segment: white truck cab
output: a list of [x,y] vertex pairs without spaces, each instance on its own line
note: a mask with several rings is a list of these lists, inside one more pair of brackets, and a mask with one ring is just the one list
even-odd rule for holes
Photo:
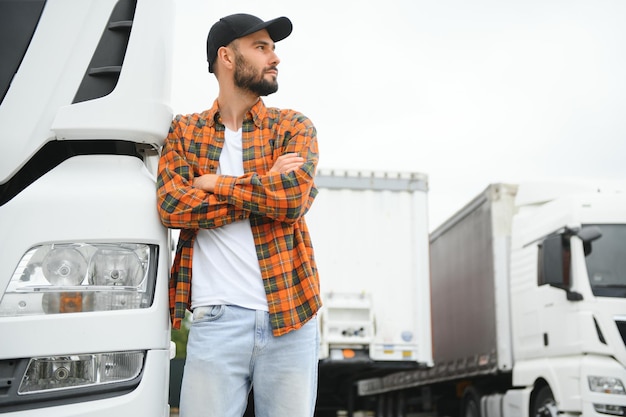
[[[623,415],[626,411],[626,255],[624,248],[626,240],[626,193],[600,186],[589,189],[581,186],[576,189],[557,189],[563,196],[554,196],[554,189],[543,195],[539,189],[520,189],[517,199],[520,210],[514,221],[511,246],[511,309],[515,363],[513,371],[513,386],[527,387],[526,391],[534,396],[534,401],[523,401],[519,404],[535,404],[534,413],[544,403],[548,415],[582,415],[586,416]],[[539,265],[533,271],[528,265]],[[522,194],[527,190],[533,193]]]
[[169,234],[160,223],[156,210],[155,175],[161,142],[166,135],[172,117],[169,102],[172,56],[172,3],[166,0],[58,0],[0,1],[0,213],[0,340],[0,415],[9,416],[168,416],[170,341],[167,283],[171,252]]

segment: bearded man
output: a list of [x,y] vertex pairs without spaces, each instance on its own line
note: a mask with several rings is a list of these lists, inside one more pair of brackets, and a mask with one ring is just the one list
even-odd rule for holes
[[180,417],[241,417],[245,410],[249,392],[253,388],[256,417],[313,417],[316,396],[319,336],[316,315],[321,305],[318,276],[311,241],[304,217],[317,193],[314,183],[318,154],[316,131],[310,120],[298,111],[265,107],[261,97],[277,92],[278,59],[274,44],[290,35],[293,23],[285,17],[264,21],[247,13],[223,17],[211,27],[207,41],[208,67],[219,83],[219,95],[210,109],[200,113],[175,116],[162,151],[157,178],[157,203],[162,223],[169,228],[181,230],[170,280],[170,307],[173,327],[178,329],[187,309],[194,316],[189,336],[180,403]]

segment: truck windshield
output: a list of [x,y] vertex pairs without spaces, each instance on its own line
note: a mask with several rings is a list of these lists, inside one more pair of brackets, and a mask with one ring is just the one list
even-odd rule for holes
[[595,296],[610,297],[626,297],[626,225],[592,225],[599,227],[603,235],[598,239],[586,245],[586,264],[592,290]]
[[27,49],[38,22],[46,0],[28,1],[14,1],[0,0],[0,57],[3,57],[0,61],[0,102],[2,102],[14,75],[18,68]]

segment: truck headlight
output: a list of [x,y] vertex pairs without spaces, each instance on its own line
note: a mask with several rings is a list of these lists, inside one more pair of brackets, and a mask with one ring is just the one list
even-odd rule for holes
[[18,390],[19,395],[41,393],[46,391],[85,387],[129,381],[138,377],[142,370],[144,358],[144,351],[131,351],[129,352],[116,352],[93,354],[32,358],[29,363]]
[[76,248],[64,246],[52,247],[45,255],[41,265],[42,272],[47,281],[52,285],[61,286],[67,286],[80,285],[84,278],[86,273],[87,263],[82,254]]
[[86,312],[146,308],[152,306],[156,277],[156,269],[158,246],[138,243],[57,243],[36,246],[26,252],[18,264],[0,302],[0,316],[13,316]]
[[619,378],[598,376],[588,376],[588,380],[589,386],[591,391],[609,394],[619,394],[623,395],[626,394],[625,388],[622,382]]

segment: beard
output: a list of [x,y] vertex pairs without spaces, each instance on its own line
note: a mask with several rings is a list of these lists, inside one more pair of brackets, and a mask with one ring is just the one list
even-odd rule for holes
[[237,53],[235,55],[235,63],[234,82],[237,87],[251,92],[259,96],[266,96],[276,92],[278,89],[278,84],[276,80],[267,81],[264,77],[264,71],[258,71],[251,65],[246,60],[241,54]]

